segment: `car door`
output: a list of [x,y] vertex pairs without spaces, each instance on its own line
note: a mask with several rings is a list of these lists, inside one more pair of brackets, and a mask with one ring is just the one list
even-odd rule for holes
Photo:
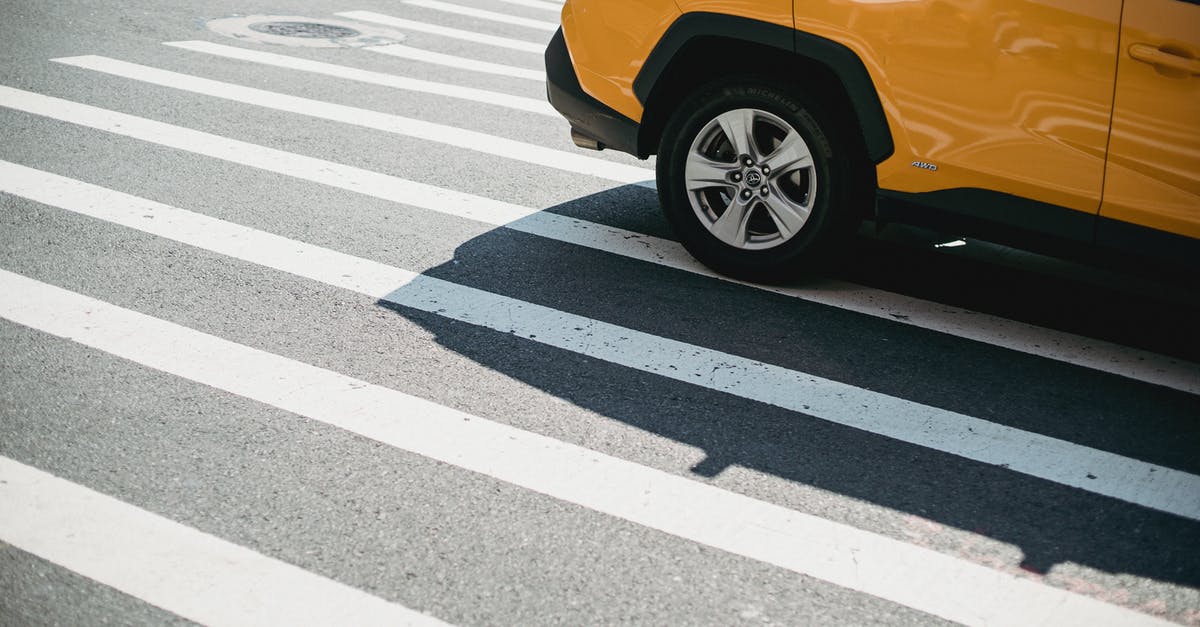
[[[949,209],[1022,230],[1048,233],[1091,244],[1101,199],[1115,75],[1122,0],[875,0],[849,3],[854,36],[870,43],[864,63],[872,70],[897,143],[896,155],[878,167],[879,186],[898,192],[924,194],[918,201],[946,200]],[[800,8],[806,4],[797,3],[797,25],[807,25]],[[1015,197],[1032,203],[1009,202]]]
[[1138,250],[1154,247],[1192,247],[1186,238],[1200,238],[1200,0],[1127,0],[1124,5],[1112,125],[1097,240],[1104,246]]

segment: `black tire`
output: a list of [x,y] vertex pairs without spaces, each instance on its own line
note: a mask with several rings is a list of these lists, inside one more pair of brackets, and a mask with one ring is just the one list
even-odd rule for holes
[[[845,130],[850,125],[824,111],[822,102],[801,92],[768,86],[779,82],[764,78],[729,84],[714,84],[699,89],[683,102],[666,124],[658,151],[657,182],[660,201],[666,215],[685,248],[701,262],[720,273],[739,279],[763,282],[787,282],[827,267],[844,247],[867,211],[875,183],[859,139]],[[783,163],[781,134],[798,133],[811,158],[811,167],[798,167],[792,171],[762,173],[764,163]],[[692,192],[688,190],[689,157],[693,158],[691,173],[723,174],[725,182]],[[758,155],[737,154],[726,128],[744,128],[748,119],[753,145],[742,143],[743,148]],[[736,166],[724,161],[730,157],[751,159]],[[789,153],[799,151],[799,145],[791,138]],[[720,164],[720,169],[708,167],[701,158]]]

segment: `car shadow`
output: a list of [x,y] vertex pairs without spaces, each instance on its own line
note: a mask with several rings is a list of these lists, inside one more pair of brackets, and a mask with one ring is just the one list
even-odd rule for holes
[[[501,228],[461,244],[452,261],[428,270],[425,275],[654,334],[744,356],[1190,472],[1200,473],[1200,434],[1195,423],[1200,401],[1192,395],[883,320]],[[1040,574],[1064,562],[1200,588],[1200,523],[842,426],[774,406],[628,368],[398,304],[407,286],[378,304],[426,328],[444,346],[486,367],[596,414],[704,451],[706,458],[686,472],[703,481],[737,466],[874,504],[1015,546],[1024,554],[1023,568]],[[1200,340],[1179,335],[1200,311],[1186,288],[1159,298],[1141,292],[1135,296],[1104,280],[1081,279],[1034,264],[994,263],[917,242],[861,236],[838,279],[1198,361]],[[563,203],[546,211],[651,235],[670,237],[652,190],[628,185]],[[769,331],[741,322],[750,314]],[[1144,285],[1135,278],[1128,283],[1138,293]]]

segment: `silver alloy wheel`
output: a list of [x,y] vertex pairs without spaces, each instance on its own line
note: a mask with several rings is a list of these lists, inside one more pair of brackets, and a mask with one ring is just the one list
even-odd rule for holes
[[724,243],[740,249],[759,250],[777,247],[793,238],[809,219],[816,197],[817,187],[815,166],[810,149],[797,131],[780,117],[762,110],[745,108],[724,112],[705,125],[697,135],[688,152],[685,168],[685,187],[693,210],[707,230]]

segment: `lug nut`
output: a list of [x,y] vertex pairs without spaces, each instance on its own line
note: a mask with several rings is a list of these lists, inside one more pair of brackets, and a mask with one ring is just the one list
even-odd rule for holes
[[753,193],[749,190],[747,189],[742,191],[741,195],[744,200],[747,200],[751,198],[752,194]]
[[764,176],[769,175],[770,171],[770,170],[769,166],[764,165],[761,169]]
[[744,160],[744,164],[748,167],[753,167],[754,163],[752,159],[749,157],[745,157]]
[[760,190],[761,196],[765,197],[769,195],[769,189],[767,186],[763,186]]
[[734,182],[740,182],[743,178],[741,173],[740,172],[736,172],[731,175],[731,180]]

